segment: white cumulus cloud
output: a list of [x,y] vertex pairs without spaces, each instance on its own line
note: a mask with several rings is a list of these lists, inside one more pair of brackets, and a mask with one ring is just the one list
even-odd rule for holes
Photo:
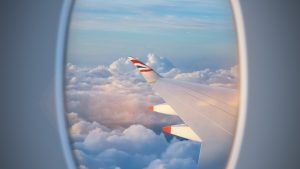
[[[162,126],[177,124],[183,122],[177,117],[158,114],[147,109],[148,106],[159,104],[164,102],[159,96],[155,94],[136,69],[126,58],[120,58],[108,66],[102,65],[94,67],[79,67],[70,63],[66,67],[66,83],[65,90],[66,98],[67,114],[70,133],[75,156],[78,161],[78,168],[99,169],[116,169],[120,168],[125,169],[161,169],[196,168],[198,159],[199,149],[199,144],[190,141],[166,140],[165,136],[159,132]],[[163,57],[157,57],[153,54],[148,54],[146,63],[156,70],[165,77],[179,80],[190,81],[215,86],[220,86],[234,88],[237,86],[238,82],[237,66],[227,69],[212,70],[208,69],[185,72],[177,68],[167,59]]]
[[[108,66],[100,65],[92,68],[84,67],[79,67],[69,63],[66,68],[66,96],[68,112],[76,112],[87,119],[99,122],[107,126],[120,126],[127,127],[131,124],[139,123],[149,127],[160,127],[164,125],[172,124],[182,122],[179,118],[172,116],[167,116],[155,113],[148,110],[148,106],[159,104],[165,102],[157,95],[156,95],[131,63],[125,58],[120,58]],[[188,81],[205,84],[213,86],[218,86],[236,88],[238,83],[238,67],[234,66],[229,69],[209,70],[211,69],[198,70],[190,72],[184,72],[176,67],[167,59],[163,57],[157,57],[151,53],[147,57],[147,64],[165,77],[179,80]]]
[[[68,117],[72,123],[69,128],[72,138],[78,137],[78,131],[83,131],[80,133],[81,139],[73,139],[73,144],[74,154],[79,164],[78,168],[83,168],[94,169],[103,168],[107,169],[114,168],[134,169],[149,168],[154,168],[158,160],[162,166],[167,169],[173,169],[174,166],[186,168],[196,168],[199,150],[199,145],[191,141],[181,141],[174,139],[169,143],[162,134],[157,134],[142,125],[132,125],[127,128],[110,129],[96,122],[89,122],[79,117],[77,113],[71,112],[73,113],[68,113]],[[76,128],[76,132],[74,132],[74,128]]]

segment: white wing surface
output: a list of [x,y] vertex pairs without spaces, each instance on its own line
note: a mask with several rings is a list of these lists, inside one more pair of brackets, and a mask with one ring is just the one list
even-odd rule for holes
[[[191,83],[164,78],[143,63],[131,57],[129,57],[133,64],[138,68],[145,78],[151,85],[154,91],[164,99],[167,105],[171,107],[172,113],[169,113],[170,108],[159,106],[156,111],[161,112],[168,112],[164,114],[178,115],[184,122],[184,126],[181,125],[177,126],[173,126],[173,133],[176,135],[187,138],[196,133],[199,139],[195,139],[195,135],[189,139],[196,141],[201,141],[201,145],[199,161],[199,169],[220,169],[225,168],[227,160],[228,159],[235,130],[237,116],[238,94],[236,90]],[[168,131],[172,128],[164,128],[164,131]],[[193,131],[189,133],[185,133],[183,132]],[[145,70],[149,71],[141,71],[140,69]],[[143,64],[141,68],[139,64]],[[151,77],[148,80],[147,77]],[[155,112],[155,107],[153,107],[153,108]]]

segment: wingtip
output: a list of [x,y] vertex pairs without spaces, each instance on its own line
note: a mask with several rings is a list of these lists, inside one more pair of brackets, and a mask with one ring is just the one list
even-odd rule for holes
[[131,56],[129,56],[128,59],[129,60],[134,64],[139,63],[145,65],[144,63],[135,58]]
[[135,59],[131,56],[126,57],[130,60]]
[[133,63],[132,60],[136,59],[130,56],[126,58]]
[[171,126],[164,126],[166,127],[162,127],[162,131],[166,133],[171,134]]

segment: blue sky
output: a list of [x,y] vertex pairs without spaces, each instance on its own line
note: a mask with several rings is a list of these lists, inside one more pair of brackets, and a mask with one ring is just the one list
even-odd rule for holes
[[109,65],[113,61],[121,57],[133,56],[144,59],[148,53],[152,52],[157,56],[162,56],[167,58],[172,61],[174,65],[184,70],[197,70],[205,68],[217,69],[230,67],[236,64],[237,60],[236,55],[236,48],[235,33],[231,10],[228,1],[224,0],[187,0],[183,1],[177,0],[141,0],[137,1],[121,0],[108,1],[106,0],[77,0],[74,7],[70,25],[68,53],[68,62],[81,66]]

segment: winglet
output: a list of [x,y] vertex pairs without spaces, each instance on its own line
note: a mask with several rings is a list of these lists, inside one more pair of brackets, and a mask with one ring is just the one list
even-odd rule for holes
[[132,57],[128,57],[128,59],[132,62],[134,66],[136,66],[139,71],[143,76],[148,83],[153,84],[160,78],[161,78],[161,76],[151,68],[142,62]]

